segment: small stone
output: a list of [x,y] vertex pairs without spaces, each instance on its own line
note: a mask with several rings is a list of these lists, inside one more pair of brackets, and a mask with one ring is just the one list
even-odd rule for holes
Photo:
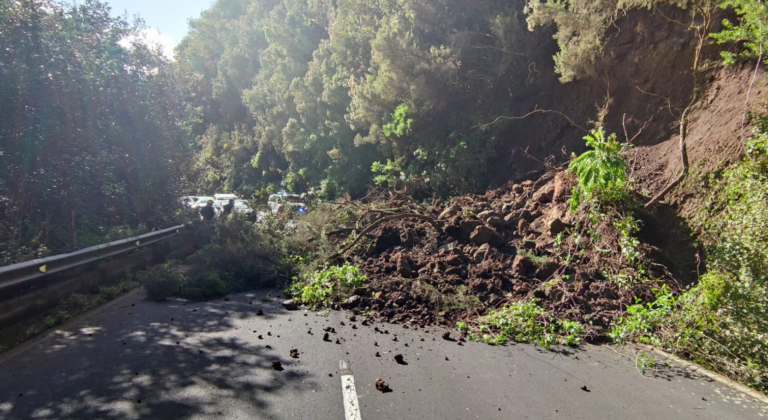
[[290,352],[290,357],[294,359],[299,357],[299,353],[297,349],[291,349]]
[[283,369],[282,367],[282,363],[278,360],[272,362],[272,367],[274,370],[278,370],[278,371]]
[[398,354],[394,356],[394,360],[399,364],[404,364],[404,358],[402,354]]
[[286,300],[282,303],[285,309],[291,311],[298,310],[298,304],[292,299],[288,299],[290,300]]
[[380,378],[377,378],[375,384],[376,389],[381,392],[384,393],[391,392],[391,390],[388,383],[387,383]]
[[450,331],[446,331],[442,334],[442,338],[445,340],[450,340]]

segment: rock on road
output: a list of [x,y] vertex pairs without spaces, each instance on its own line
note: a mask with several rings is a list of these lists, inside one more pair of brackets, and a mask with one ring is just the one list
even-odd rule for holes
[[[158,303],[146,300],[142,292],[136,292],[70,322],[54,332],[0,356],[0,419],[202,419],[206,418],[253,419],[456,419],[756,419],[768,417],[765,404],[675,363],[663,363],[643,377],[635,368],[633,360],[608,347],[589,347],[552,352],[530,345],[494,346],[443,340],[439,327],[415,330],[384,323],[363,326],[361,316],[353,323],[345,312],[286,311],[279,302],[261,302],[262,293],[239,294],[207,303],[193,303],[176,300]],[[391,392],[379,392],[375,383],[387,382]]]

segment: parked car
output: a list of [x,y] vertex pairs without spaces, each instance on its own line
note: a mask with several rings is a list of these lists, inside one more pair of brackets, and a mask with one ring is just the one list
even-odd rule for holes
[[254,210],[250,208],[246,200],[236,200],[234,205],[233,212],[243,215],[246,219],[251,220],[256,220],[256,214]]
[[199,207],[204,206],[206,205],[208,201],[215,201],[213,197],[198,197],[198,200],[193,204],[189,207],[193,210],[199,210]]
[[190,208],[198,201],[198,197],[196,196],[185,196],[180,199],[180,201],[185,208]]
[[216,201],[223,202],[223,204],[225,204],[230,200],[232,199],[237,200],[238,198],[236,195],[232,194],[214,194],[214,200]]
[[306,213],[307,207],[300,195],[281,192],[281,193],[271,195],[268,200],[268,205],[272,214],[282,214],[286,212],[302,214]]

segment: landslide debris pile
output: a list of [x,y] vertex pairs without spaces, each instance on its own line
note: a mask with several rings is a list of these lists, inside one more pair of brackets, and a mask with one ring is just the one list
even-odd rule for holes
[[[652,298],[652,289],[666,283],[674,288],[678,286],[665,267],[651,260],[660,251],[647,244],[628,244],[611,217],[601,218],[582,210],[572,215],[567,202],[574,183],[566,172],[545,174],[541,178],[507,186],[481,195],[470,195],[454,198],[447,204],[436,202],[427,209],[394,192],[386,205],[387,211],[369,210],[375,217],[354,241],[349,237],[340,256],[357,263],[371,281],[363,287],[358,287],[340,306],[360,313],[375,312],[391,322],[421,325],[451,325],[457,321],[470,320],[511,303],[535,300],[550,320],[572,320],[584,324],[587,339],[604,338],[610,325],[620,317],[627,305],[635,304],[635,297]],[[637,255],[626,258],[627,250]]]

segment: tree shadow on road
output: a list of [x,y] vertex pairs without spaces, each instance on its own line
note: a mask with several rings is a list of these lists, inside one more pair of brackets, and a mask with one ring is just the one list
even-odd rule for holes
[[[43,339],[38,344],[0,364],[0,418],[84,419],[189,418],[217,416],[276,419],[271,395],[287,392],[299,394],[318,388],[310,375],[279,355],[268,343],[275,345],[276,340],[264,340],[264,344],[243,339],[243,334],[251,334],[239,320],[252,319],[259,308],[264,310],[263,320],[271,322],[271,314],[282,309],[274,305],[257,303],[247,295],[240,295],[229,301],[190,303],[175,301],[160,303],[142,301],[111,309],[80,324],[67,327]],[[285,370],[277,371],[271,367],[274,360],[281,360]]]

